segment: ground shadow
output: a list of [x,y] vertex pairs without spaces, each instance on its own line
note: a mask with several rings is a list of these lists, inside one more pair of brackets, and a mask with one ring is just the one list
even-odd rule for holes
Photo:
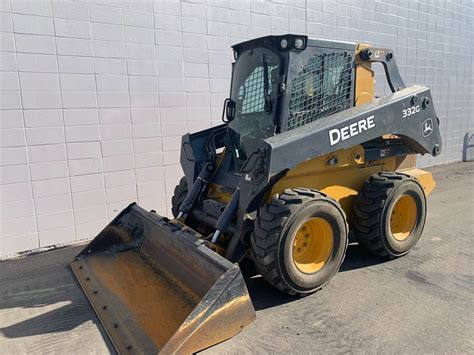
[[[91,321],[96,325],[109,351],[114,352],[112,345],[108,340],[105,332],[74,277],[68,265],[69,261],[77,254],[82,247],[69,247],[11,260],[0,262],[0,311],[14,308],[19,309],[20,319],[14,324],[6,325],[5,320],[1,321],[0,334],[7,338],[20,338],[46,334],[66,332],[73,330],[86,322]],[[45,313],[28,317],[22,309],[29,310],[34,314],[39,313],[33,310],[44,307]]]
[[277,290],[264,280],[255,268],[253,264],[250,260],[246,259],[240,265],[252,302],[256,311],[277,306],[298,300],[300,296],[292,296]]
[[[3,266],[15,268],[15,264],[21,263],[23,276],[23,281],[12,278],[4,280],[0,286],[0,292],[3,296],[0,300],[0,309],[11,308],[23,308],[27,309],[57,304],[58,307],[44,313],[5,327],[0,328],[0,333],[9,338],[18,338],[43,334],[70,331],[88,321],[94,322],[105,340],[106,335],[90,305],[68,266],[68,263],[81,248],[75,247],[51,251],[19,260],[0,263]],[[299,300],[301,296],[293,296],[280,292],[268,284],[257,271],[250,260],[244,260],[240,265],[246,284],[254,306],[257,311],[278,306]],[[386,259],[372,256],[356,243],[351,243],[348,247],[345,260],[341,267],[340,272],[344,272],[383,263]],[[37,262],[34,258],[45,260],[52,257],[54,260],[44,269],[34,269]],[[9,273],[3,267],[0,273],[2,279]],[[111,351],[114,351],[109,342],[107,343]],[[39,277],[34,277],[37,272]]]
[[[293,296],[280,292],[268,284],[261,276],[255,268],[250,260],[245,260],[240,266],[250,295],[254,306],[257,311],[281,305],[301,299],[301,296]],[[388,261],[387,259],[375,256],[369,253],[362,247],[355,243],[351,243],[347,249],[345,260],[341,266],[339,272],[346,272],[348,271],[380,264]]]
[[346,256],[344,261],[340,268],[339,272],[344,272],[361,268],[364,268],[384,263],[390,260],[389,259],[377,256],[371,254],[357,243],[354,243],[349,244],[346,252]]
[[66,305],[45,313],[3,328],[0,328],[0,332],[7,338],[16,338],[25,337],[49,333],[53,333],[69,331],[90,320],[94,321],[94,319],[88,315],[88,310],[82,305],[71,303]]

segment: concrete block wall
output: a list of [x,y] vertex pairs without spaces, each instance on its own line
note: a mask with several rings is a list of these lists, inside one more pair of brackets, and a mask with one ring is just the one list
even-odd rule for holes
[[[161,214],[169,214],[169,203],[174,186],[182,174],[179,164],[180,135],[220,123],[222,104],[228,93],[232,55],[229,45],[254,37],[292,32],[318,37],[367,42],[395,48],[401,72],[407,83],[425,84],[431,87],[440,118],[445,149],[438,159],[421,158],[418,163],[423,166],[461,160],[463,135],[474,130],[473,105],[473,30],[474,4],[469,0],[410,1],[406,0],[258,0],[0,0],[0,256],[37,248],[91,238],[127,204],[134,201]],[[378,90],[382,93],[386,91],[378,79]]]

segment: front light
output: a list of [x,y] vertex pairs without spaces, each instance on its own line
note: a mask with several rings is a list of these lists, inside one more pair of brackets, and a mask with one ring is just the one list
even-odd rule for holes
[[280,43],[280,45],[282,49],[286,49],[288,46],[288,41],[286,39],[282,39]]
[[235,60],[237,60],[239,56],[239,55],[238,51],[234,50],[233,55]]
[[305,44],[305,43],[304,39],[300,38],[297,38],[295,41],[295,48],[298,49],[303,49]]

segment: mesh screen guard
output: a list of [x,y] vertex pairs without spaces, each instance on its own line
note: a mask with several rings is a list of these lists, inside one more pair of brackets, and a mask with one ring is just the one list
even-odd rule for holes
[[[243,86],[239,90],[239,96],[242,100],[242,104],[241,113],[246,114],[246,113],[263,112],[265,99],[264,98],[264,67],[256,67],[249,77],[245,81]],[[274,67],[269,67],[268,69],[269,73]],[[271,83],[269,79],[269,87],[271,87]],[[270,72],[269,75],[270,78]]]
[[311,57],[307,64],[302,67],[292,82],[289,107],[288,130],[303,126],[320,118],[328,116],[351,107],[352,102],[351,97],[352,71],[353,54],[343,51],[338,51],[329,53],[317,54]]

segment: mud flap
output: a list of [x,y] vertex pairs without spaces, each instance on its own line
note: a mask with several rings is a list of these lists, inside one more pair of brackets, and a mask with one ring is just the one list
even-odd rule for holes
[[147,212],[135,204],[131,204],[116,217],[71,263],[71,268],[112,341],[118,353],[193,353],[223,341],[235,335],[255,319],[255,312],[239,268],[204,245],[196,232],[174,221],[170,221],[152,212]]

